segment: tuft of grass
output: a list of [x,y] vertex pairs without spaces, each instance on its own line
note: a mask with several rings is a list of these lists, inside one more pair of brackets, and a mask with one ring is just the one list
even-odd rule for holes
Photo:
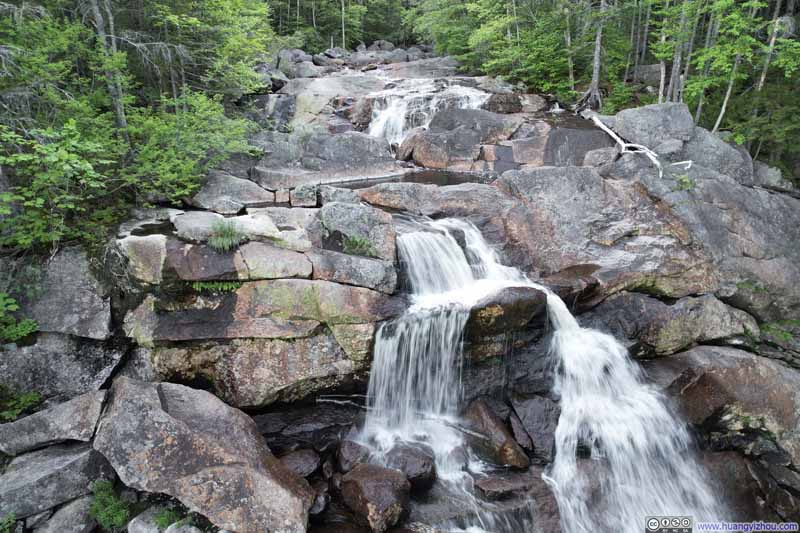
[[792,343],[796,337],[790,329],[800,329],[800,320],[783,320],[785,321],[774,322],[763,324],[761,327],[762,332],[773,337],[777,340],[784,343]]
[[342,244],[344,253],[352,255],[371,256],[376,256],[377,254],[374,248],[369,240],[363,237],[357,236],[346,236],[344,239]]
[[748,291],[754,293],[767,293],[769,290],[762,286],[758,283],[754,281],[743,281],[736,284],[737,288],[744,291]]
[[241,244],[246,241],[246,236],[240,230],[235,222],[231,220],[224,219],[216,221],[212,225],[212,233],[208,240],[208,245],[217,252],[227,252],[236,248]]
[[682,191],[686,191],[693,190],[696,186],[696,182],[686,174],[683,174],[676,177],[677,185],[675,190]]
[[18,393],[9,388],[0,385],[0,422],[10,422],[15,420],[24,414],[28,414],[44,400],[39,393],[35,391],[22,393]]
[[131,505],[118,496],[114,489],[113,483],[106,480],[97,480],[92,485],[93,499],[91,503],[89,512],[91,517],[95,519],[98,524],[104,531],[112,533],[121,532],[131,517]]
[[172,507],[166,507],[159,511],[154,517],[154,524],[162,530],[166,529],[171,525],[180,521],[184,518],[178,510]]
[[237,290],[242,287],[243,283],[238,281],[200,281],[192,283],[192,287],[195,292],[210,294],[219,294],[235,292]]
[[0,533],[14,533],[16,526],[16,515],[13,513],[11,513],[0,519]]

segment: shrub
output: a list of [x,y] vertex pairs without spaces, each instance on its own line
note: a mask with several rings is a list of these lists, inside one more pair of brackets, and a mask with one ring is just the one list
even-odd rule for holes
[[242,282],[236,281],[210,281],[206,282],[193,282],[192,287],[194,291],[202,293],[218,294],[234,292],[242,286]]
[[343,242],[343,252],[352,255],[373,256],[377,255],[375,250],[370,241],[364,237],[356,236],[346,236]]
[[246,236],[241,232],[235,222],[226,219],[217,221],[212,226],[212,233],[208,240],[208,245],[217,252],[227,252],[233,250],[246,240]]
[[116,493],[112,482],[105,480],[100,480],[93,483],[92,487],[93,499],[90,505],[90,514],[104,531],[111,532],[115,532],[122,531],[125,526],[129,521],[131,513],[131,508],[129,503],[121,499]]
[[38,330],[38,326],[35,320],[29,319],[18,320],[12,314],[19,309],[17,302],[6,293],[0,292],[0,343],[15,342]]
[[10,513],[0,520],[0,533],[14,533],[16,524],[16,516],[14,513]]
[[178,522],[183,518],[180,512],[172,507],[165,507],[155,514],[154,521],[155,525],[163,530],[169,527],[169,526]]
[[30,412],[42,402],[42,397],[38,392],[34,391],[23,393],[17,393],[9,388],[0,385],[0,422],[10,422],[15,420],[22,415]]

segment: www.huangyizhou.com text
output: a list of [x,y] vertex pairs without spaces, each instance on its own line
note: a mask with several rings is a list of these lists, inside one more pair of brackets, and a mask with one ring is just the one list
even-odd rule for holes
[[795,522],[779,522],[781,523],[756,521],[754,522],[696,522],[694,525],[694,531],[700,532],[704,531],[711,532],[795,532],[800,531],[800,525]]

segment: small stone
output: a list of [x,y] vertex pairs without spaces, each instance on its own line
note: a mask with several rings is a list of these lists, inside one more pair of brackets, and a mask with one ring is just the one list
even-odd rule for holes
[[484,400],[479,399],[473,402],[466,411],[466,416],[472,430],[478,432],[482,437],[475,437],[469,438],[474,448],[489,460],[499,465],[508,466],[513,466],[517,468],[527,468],[530,463],[529,459],[500,418],[494,412]]
[[341,442],[337,455],[337,462],[339,470],[343,473],[349,473],[357,464],[366,462],[368,460],[370,453],[369,449],[363,445],[352,440],[346,439]]
[[317,207],[317,185],[301,185],[290,191],[291,207]]
[[434,452],[429,446],[418,443],[403,443],[394,446],[386,455],[386,462],[387,466],[403,472],[411,484],[412,489],[422,491],[430,489],[436,480],[436,469]]
[[301,477],[306,478],[316,471],[320,464],[320,456],[313,450],[309,449],[305,449],[289,453],[280,457],[281,462],[290,470],[294,472]]
[[366,464],[359,464],[342,479],[342,497],[347,506],[356,513],[357,519],[371,528],[373,532],[381,533],[396,524],[407,507],[409,501],[410,483],[401,472],[376,465]]

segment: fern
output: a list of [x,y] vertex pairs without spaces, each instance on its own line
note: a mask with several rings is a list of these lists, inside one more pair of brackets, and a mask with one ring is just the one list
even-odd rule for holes
[[246,236],[240,231],[236,223],[231,220],[224,219],[213,222],[212,229],[212,233],[208,240],[208,245],[217,252],[227,252],[236,248],[246,240]]

